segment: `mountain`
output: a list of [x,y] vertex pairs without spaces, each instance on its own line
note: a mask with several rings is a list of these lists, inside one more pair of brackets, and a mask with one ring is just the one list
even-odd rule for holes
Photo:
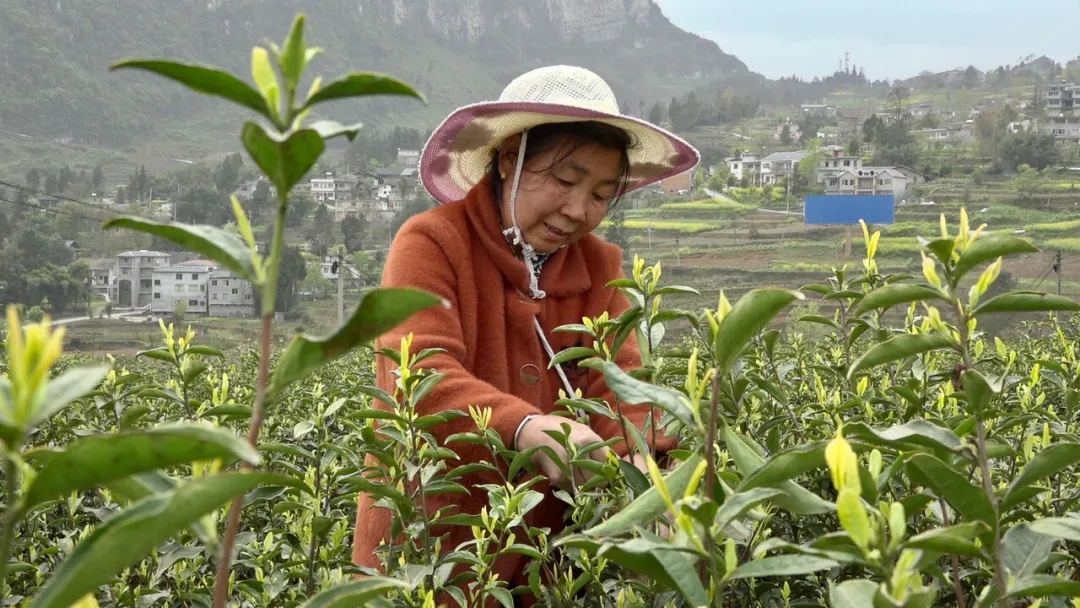
[[334,77],[349,71],[383,71],[407,81],[428,95],[428,107],[406,98],[357,101],[328,106],[326,116],[349,121],[363,120],[371,127],[395,125],[430,128],[453,107],[495,97],[510,79],[530,68],[553,63],[574,63],[597,71],[610,83],[626,109],[638,114],[655,100],[669,98],[708,82],[750,73],[741,61],[723,52],[715,43],[680,30],[667,19],[653,0],[320,0],[316,2],[278,0],[2,0],[0,8],[0,129],[90,145],[122,146],[149,138],[198,138],[216,142],[226,134],[233,140],[243,111],[185,90],[160,78],[131,71],[107,72],[108,64],[126,57],[160,57],[216,65],[248,77],[250,48],[269,39],[280,41],[297,12],[307,14],[309,42],[326,50],[312,65],[312,76]]

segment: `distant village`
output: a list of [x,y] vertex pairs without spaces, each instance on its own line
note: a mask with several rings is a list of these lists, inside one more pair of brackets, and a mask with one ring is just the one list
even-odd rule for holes
[[[216,317],[255,318],[257,314],[254,290],[247,281],[213,261],[195,258],[189,253],[170,253],[148,250],[124,251],[111,259],[92,260],[92,291],[115,308],[123,310],[140,309],[154,317],[163,317],[181,311],[186,315]],[[417,195],[419,150],[399,150],[394,164],[364,171],[348,171],[339,176],[329,172],[296,187],[310,191],[313,199],[326,206],[336,223],[349,217],[390,220],[403,208],[405,201]],[[340,277],[349,288],[360,286],[360,273],[346,262],[342,262],[335,256],[324,256],[321,273],[324,279],[337,281]],[[245,181],[232,193],[241,201],[249,201],[263,181],[272,197],[276,197],[275,187],[264,179]],[[174,213],[169,202],[155,207],[156,215],[169,217]],[[63,201],[39,197],[38,204],[47,208]]]
[[[256,317],[255,294],[246,280],[208,260],[192,259],[190,255],[144,250],[122,252],[113,259],[93,261],[92,289],[117,309],[143,309],[152,316],[166,316],[183,309],[185,315],[250,318]],[[858,135],[862,113],[823,104],[801,104],[800,115],[820,115],[836,122],[815,135],[823,144],[813,180],[827,195],[891,195],[899,205],[907,203],[913,187],[928,182],[930,177],[908,165],[870,166],[863,161],[875,152],[872,143],[861,143],[857,153],[839,143]],[[308,190],[314,200],[326,205],[336,223],[348,217],[391,220],[407,201],[421,193],[418,178],[419,150],[398,150],[396,161],[387,167],[322,174],[297,187]],[[805,150],[777,152],[765,155],[746,150],[723,159],[730,182],[743,187],[777,186],[789,181],[811,152]],[[916,119],[933,112],[947,122],[945,127],[911,130],[915,138],[942,146],[967,145],[975,140],[975,120],[987,107],[979,106],[958,110],[935,108],[926,103],[909,106],[904,112]],[[1071,82],[1049,85],[1045,91],[1047,118],[1034,127],[1062,142],[1080,142],[1080,116],[1072,116],[1074,108],[1080,106],[1080,87]],[[700,171],[699,184],[721,169],[715,164],[663,180],[654,190],[667,195],[689,195],[695,191],[695,173]],[[234,193],[241,201],[250,200],[263,180],[253,180],[242,183]],[[324,256],[321,275],[328,280],[338,280],[334,256]],[[776,127],[776,140],[786,127],[790,138],[797,141],[801,135],[794,121]],[[903,118],[900,113],[886,109],[874,114],[886,125]],[[1008,124],[1010,134],[1033,129],[1030,119]],[[343,264],[344,279],[354,286],[359,279],[355,269]],[[160,215],[172,214],[167,202],[155,211]],[[1023,110],[1029,102],[1001,100]],[[38,204],[47,207],[60,202],[41,197]],[[276,196],[273,185],[267,183],[271,196]]]

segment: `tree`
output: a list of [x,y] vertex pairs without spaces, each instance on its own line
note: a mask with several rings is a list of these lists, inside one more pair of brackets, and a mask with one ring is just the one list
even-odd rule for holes
[[648,117],[649,122],[656,125],[660,125],[664,118],[664,109],[660,102],[655,102],[650,110]]
[[49,174],[45,182],[45,191],[51,194],[55,194],[60,192],[61,188],[60,188],[57,176],[54,174]]
[[618,246],[622,249],[625,259],[629,245],[629,239],[625,227],[625,212],[621,206],[617,206],[609,215],[609,224],[605,232],[604,238],[609,242]]
[[909,94],[907,89],[902,86],[896,86],[890,92],[888,98],[892,110],[899,116],[903,115],[906,108],[906,104]]
[[1055,138],[1052,134],[1029,131],[1030,132],[1011,134],[1001,139],[997,158],[1003,169],[1011,171],[1025,165],[1041,170],[1058,164],[1061,159],[1061,150],[1056,144]]
[[681,115],[681,105],[677,98],[673,97],[668,106],[668,110],[667,115],[673,125],[678,120]]
[[364,234],[366,230],[366,222],[358,217],[350,216],[344,218],[340,224],[344,245],[348,253],[354,253],[363,249]]
[[1025,164],[1018,167],[1018,175],[1013,179],[1011,184],[1014,191],[1018,194],[1021,199],[1029,199],[1039,190],[1041,179],[1041,173],[1036,169]]
[[32,189],[38,189],[41,185],[41,179],[39,170],[37,168],[33,168],[28,170],[25,176],[27,186]]
[[965,89],[974,89],[978,85],[980,77],[980,73],[973,65],[969,65],[965,71],[962,82]]
[[220,227],[233,218],[231,207],[226,196],[222,194],[213,187],[208,185],[199,185],[189,189],[180,199],[180,203],[175,213],[177,221],[185,223],[208,224]]
[[939,115],[933,112],[929,112],[920,118],[917,124],[918,128],[923,129],[935,129],[940,128],[941,123],[941,119]]
[[861,143],[857,137],[853,137],[849,142],[847,147],[847,151],[850,156],[859,156],[861,149]]
[[242,156],[238,153],[227,155],[223,162],[214,170],[214,182],[219,192],[229,194],[236,190],[240,183],[241,171],[243,167],[243,161]]
[[101,166],[96,166],[94,170],[92,177],[92,184],[95,190],[99,192],[104,184],[104,175]]
[[825,151],[821,149],[821,139],[813,139],[808,142],[807,149],[808,155],[799,162],[796,171],[796,179],[795,183],[796,189],[801,192],[805,192],[813,184],[816,173],[818,169],[824,161],[826,157]]
[[[291,312],[296,304],[296,286],[302,282],[307,276],[307,265],[298,247],[293,246],[284,247],[276,290],[275,307],[275,312]],[[263,248],[263,255],[268,255],[265,244]],[[256,302],[256,308],[260,307],[262,302]]]
[[875,114],[873,114],[864,121],[862,128],[864,142],[869,143],[874,142],[877,135],[878,130],[884,127],[884,122]]
[[286,224],[289,227],[300,227],[310,214],[315,207],[317,203],[310,193],[305,191],[300,191],[292,196],[289,202],[289,206],[287,211]]
[[727,186],[729,178],[731,177],[730,172],[726,163],[721,163],[717,168],[716,172],[711,176],[707,183],[707,188],[712,191],[716,192],[720,192]]
[[779,137],[780,141],[783,146],[789,146],[793,141],[791,134],[790,124],[785,124],[782,129]]
[[260,180],[256,185],[251,198],[248,204],[249,208],[249,212],[253,222],[262,223],[268,223],[272,221],[271,215],[273,214],[275,202],[271,196],[269,182],[266,180]]
[[126,195],[124,187],[118,187],[116,192],[115,199],[115,204],[120,205],[126,205]]

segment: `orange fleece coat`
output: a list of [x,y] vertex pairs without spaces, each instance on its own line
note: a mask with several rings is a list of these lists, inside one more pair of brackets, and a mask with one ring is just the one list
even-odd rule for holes
[[[397,234],[387,258],[381,286],[424,288],[446,299],[451,305],[422,311],[377,340],[376,348],[398,348],[402,337],[413,333],[412,352],[439,347],[447,352],[426,359],[420,365],[448,375],[417,406],[422,416],[453,408],[467,413],[470,405],[492,410],[491,425],[511,449],[515,432],[525,415],[553,413],[561,383],[556,371],[548,368],[548,359],[532,322],[536,315],[555,352],[581,344],[585,335],[551,331],[555,328],[607,312],[613,318],[629,308],[627,296],[605,284],[622,276],[622,249],[591,234],[551,255],[544,264],[539,283],[548,296],[541,300],[530,299],[525,264],[513,254],[503,235],[490,181],[485,179],[462,201],[429,210],[408,220]],[[375,551],[382,541],[390,542],[390,510],[374,506],[375,497],[360,494],[352,558],[358,565],[381,570]],[[530,525],[552,528],[552,536],[562,530],[565,505],[552,496],[547,482],[535,487],[547,495],[527,520]],[[586,398],[601,397],[613,406],[613,396],[599,373],[567,364],[562,365],[570,381]],[[475,514],[489,502],[485,490],[472,490],[471,495],[451,494],[428,497],[429,513],[454,504],[464,513]],[[509,554],[497,566],[501,579],[524,584],[525,556]],[[451,434],[476,430],[471,418],[466,416],[429,430],[441,443]],[[492,458],[484,448],[456,443],[450,446],[462,459],[448,464],[455,466]],[[378,355],[376,384],[387,392],[393,392],[395,363]],[[448,551],[473,538],[467,526],[438,528],[432,534],[451,533],[441,549]],[[634,337],[626,341],[615,361],[625,370],[642,365]],[[590,426],[604,439],[623,437],[618,422],[594,415]],[[639,428],[644,428],[648,406],[623,406],[624,415]],[[501,483],[491,473],[465,475],[460,481],[468,489],[482,483]],[[675,439],[658,435],[656,449],[662,453],[675,447]],[[614,449],[621,457],[627,450],[621,440]]]

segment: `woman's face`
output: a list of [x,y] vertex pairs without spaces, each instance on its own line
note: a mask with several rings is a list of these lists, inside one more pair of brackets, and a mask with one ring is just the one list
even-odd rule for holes
[[[606,215],[609,205],[617,193],[622,156],[621,151],[591,143],[579,146],[568,155],[564,145],[556,145],[550,150],[528,160],[523,168],[517,199],[517,220],[524,239],[539,253],[550,253],[581,238],[595,230]],[[499,169],[506,177],[503,183],[502,212],[504,228],[512,226],[510,215],[510,198],[521,137],[516,136],[505,143],[499,157]],[[552,168],[552,163],[561,156],[565,157]]]

